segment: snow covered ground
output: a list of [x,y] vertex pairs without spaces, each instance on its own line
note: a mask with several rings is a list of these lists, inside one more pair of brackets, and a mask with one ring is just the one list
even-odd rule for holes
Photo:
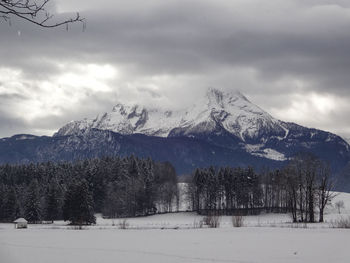
[[269,214],[257,216],[248,216],[244,218],[244,228],[232,228],[231,217],[222,217],[220,228],[215,229],[201,228],[195,228],[198,224],[202,217],[192,213],[177,213],[127,219],[128,229],[119,229],[119,220],[109,220],[98,217],[97,225],[88,227],[84,230],[76,230],[62,222],[56,222],[50,225],[29,225],[29,229],[21,230],[14,229],[12,224],[0,224],[0,263],[33,263],[92,262],[96,263],[111,262],[238,262],[246,263],[251,262],[273,263],[290,262],[342,262],[347,263],[350,259],[350,251],[348,247],[350,240],[350,230],[329,228],[329,222],[338,218],[350,216],[350,194],[339,194],[332,203],[338,200],[344,200],[345,207],[339,216],[337,209],[330,207],[327,211],[325,218],[327,222],[322,224],[308,224],[308,226],[291,224],[289,215]]
[[6,230],[1,232],[0,243],[1,262],[12,263],[24,262],[29,263],[51,263],[89,262],[93,263],[114,262],[219,262],[267,262],[271,263],[292,262],[349,262],[350,254],[348,247],[350,240],[350,231],[335,229],[304,229],[251,227],[247,228],[196,229],[188,230],[92,230],[80,231],[76,230],[30,229],[23,231]]

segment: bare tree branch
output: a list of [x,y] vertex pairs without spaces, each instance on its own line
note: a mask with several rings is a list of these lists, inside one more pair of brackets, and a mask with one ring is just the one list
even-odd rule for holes
[[51,0],[40,0],[42,1],[34,0],[0,0],[0,18],[7,22],[11,22],[11,17],[17,17],[44,28],[52,28],[61,26],[66,25],[67,29],[69,24],[79,22],[83,24],[83,29],[85,29],[86,23],[86,19],[81,17],[78,12],[75,17],[71,18],[55,23],[50,23],[54,15],[50,14],[46,9],[47,4]]

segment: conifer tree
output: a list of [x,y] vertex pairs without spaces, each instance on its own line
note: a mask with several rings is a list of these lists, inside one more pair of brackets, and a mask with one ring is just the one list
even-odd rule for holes
[[65,221],[70,221],[72,225],[96,224],[96,219],[94,215],[93,206],[93,200],[91,192],[89,190],[87,182],[84,180],[78,183],[73,183],[69,188],[66,194],[63,211]]
[[29,187],[29,188],[25,204],[25,211],[24,215],[26,219],[29,222],[34,223],[38,223],[41,219],[41,210],[39,193],[38,184],[37,180],[33,180]]
[[49,221],[53,221],[59,219],[60,213],[60,198],[58,189],[56,185],[52,183],[49,189],[47,196],[45,216],[45,219]]
[[3,220],[5,215],[4,216],[4,212],[5,196],[6,196],[5,193],[5,188],[1,183],[0,185],[0,221],[2,221]]
[[11,187],[9,190],[4,192],[4,195],[5,199],[3,202],[3,209],[2,207],[3,215],[2,220],[6,222],[10,222],[14,220],[20,216],[20,210],[19,203],[18,201],[16,192],[14,187]]

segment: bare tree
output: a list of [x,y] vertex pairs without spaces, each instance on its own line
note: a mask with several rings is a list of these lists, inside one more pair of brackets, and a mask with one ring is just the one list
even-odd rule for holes
[[11,21],[11,17],[17,17],[41,27],[48,28],[52,28],[62,26],[66,26],[68,30],[68,25],[72,23],[79,22],[83,23],[83,30],[85,27],[85,18],[80,17],[78,12],[74,18],[69,18],[65,20],[58,22],[50,23],[54,15],[53,15],[47,11],[47,5],[50,0],[0,0],[0,17],[6,21]]
[[324,210],[327,204],[329,204],[335,195],[331,191],[333,188],[333,182],[331,179],[331,173],[329,165],[320,160],[314,156],[309,154],[300,154],[293,158],[289,164],[283,171],[287,181],[287,191],[289,195],[289,204],[293,219],[294,222],[315,222],[315,208],[318,207],[319,213],[319,221],[323,223]]
[[[295,171],[295,166],[293,162],[292,162],[287,166],[285,167],[283,173],[286,179],[287,188],[288,196],[289,209],[292,215],[293,221],[293,222],[297,222],[298,220],[298,214],[297,216],[298,208],[298,199],[299,201],[298,195],[298,191],[299,185],[298,178]],[[300,211],[300,207],[299,205],[299,209]]]
[[341,200],[337,201],[335,204],[335,206],[338,210],[339,215],[341,212],[341,208],[342,208],[346,207],[344,206],[344,202]]
[[244,220],[243,216],[238,213],[237,214],[232,216],[232,223],[233,227],[242,227],[243,225]]
[[303,156],[304,160],[303,158],[304,166],[303,164],[305,180],[306,198],[306,216],[305,216],[307,221],[312,223],[315,222],[315,210],[314,212],[315,204],[316,182],[317,170],[319,162],[319,161],[315,156],[307,154],[308,155]]
[[318,183],[317,196],[318,200],[319,216],[319,222],[323,222],[324,221],[323,217],[324,213],[324,210],[327,204],[329,204],[334,197],[335,197],[335,193],[330,190],[333,190],[333,183],[331,179],[330,180],[331,174],[329,165],[324,164],[326,163],[321,162],[319,166],[318,178]]

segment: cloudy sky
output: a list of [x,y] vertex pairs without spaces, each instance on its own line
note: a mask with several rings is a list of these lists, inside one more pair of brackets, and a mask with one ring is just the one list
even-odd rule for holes
[[227,90],[239,90],[253,102],[277,118],[334,132],[344,137],[350,137],[350,1],[346,0],[173,0],[102,0],[98,1],[84,0],[51,0],[49,8],[60,20],[78,10],[87,20],[87,28],[83,33],[81,24],[75,24],[67,31],[63,28],[43,29],[15,19],[11,20],[11,26],[0,19],[0,138],[18,133],[45,134],[50,135],[68,121],[94,117],[99,113],[109,111],[117,101],[131,102],[175,108],[190,104],[209,87]]

